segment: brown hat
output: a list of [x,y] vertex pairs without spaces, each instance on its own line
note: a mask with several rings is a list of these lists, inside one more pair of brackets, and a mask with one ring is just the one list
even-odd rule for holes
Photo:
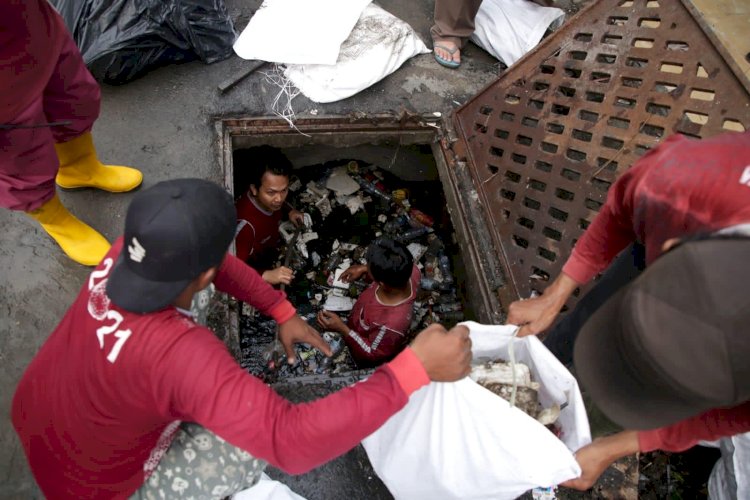
[[750,238],[710,239],[685,243],[656,260],[640,277],[610,298],[584,325],[576,342],[574,357],[577,374],[594,401],[610,419],[628,429],[649,429],[661,427],[715,408],[731,407],[750,400]]

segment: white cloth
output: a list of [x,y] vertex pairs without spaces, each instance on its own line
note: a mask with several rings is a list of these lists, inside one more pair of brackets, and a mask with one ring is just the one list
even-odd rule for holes
[[544,407],[568,403],[561,413],[559,421],[563,433],[560,440],[534,419],[468,378],[452,383],[432,383],[413,394],[406,406],[362,442],[376,472],[396,499],[491,500],[515,498],[527,490],[539,486],[550,486],[579,476],[581,471],[571,451],[590,443],[591,439],[583,401],[576,380],[536,337],[513,338],[514,326],[487,326],[467,321],[471,334],[475,360],[480,362],[482,358],[508,358],[508,346],[513,342],[515,359],[529,366],[536,381],[541,384],[540,401]]
[[287,486],[277,481],[273,480],[266,474],[262,473],[259,482],[252,487],[237,493],[232,496],[232,500],[305,500],[305,498],[295,493]]
[[721,456],[712,470],[708,484],[709,496],[710,500],[745,500],[750,499],[750,432],[734,436],[722,438],[716,442],[721,452]]
[[372,3],[365,8],[350,35],[342,45],[338,59],[334,65],[308,64],[291,64],[286,67],[284,74],[301,92],[311,100],[320,103],[334,102],[351,96],[378,82],[396,70],[407,60],[416,55],[430,52],[425,45],[408,24]]
[[372,0],[265,0],[236,41],[233,47],[238,56],[244,59],[254,59],[272,62],[302,64],[333,64],[337,61],[342,42],[347,39],[363,10]]
[[564,20],[565,12],[558,8],[544,7],[527,0],[483,0],[480,8],[475,19],[475,30],[470,39],[509,67],[538,44],[547,29],[559,27]]

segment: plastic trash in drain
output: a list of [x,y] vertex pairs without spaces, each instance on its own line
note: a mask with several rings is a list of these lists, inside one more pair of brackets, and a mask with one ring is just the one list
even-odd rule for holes
[[[365,263],[364,256],[368,244],[382,235],[407,244],[421,273],[421,284],[413,309],[412,322],[407,334],[410,338],[431,323],[438,322],[448,327],[466,319],[453,269],[451,256],[455,253],[451,240],[452,229],[442,203],[435,203],[435,189],[443,190],[439,181],[406,182],[385,170],[356,161],[341,160],[299,169],[290,181],[290,202],[310,217],[312,223],[295,238],[292,223],[282,223],[279,229],[284,242],[278,252],[280,261],[287,254],[287,245],[293,245],[289,266],[295,271],[295,278],[285,291],[301,317],[318,330],[316,315],[322,309],[335,311],[345,323],[356,298],[370,285],[364,280],[344,284],[336,278],[351,265]],[[335,375],[358,369],[340,333],[322,332],[324,339],[331,345],[334,355],[329,359],[307,344],[296,344],[297,362],[289,366],[283,358],[263,359],[263,353],[274,339],[276,323],[244,305],[240,319],[241,364],[249,371],[269,383],[291,378],[322,374]]]

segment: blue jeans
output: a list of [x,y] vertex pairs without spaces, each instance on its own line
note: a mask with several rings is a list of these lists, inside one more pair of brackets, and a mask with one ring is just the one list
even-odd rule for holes
[[574,344],[579,331],[590,317],[617,291],[637,278],[645,268],[645,247],[638,243],[634,243],[620,253],[597,281],[592,289],[580,299],[574,309],[559,320],[546,335],[542,343],[566,366],[572,365]]

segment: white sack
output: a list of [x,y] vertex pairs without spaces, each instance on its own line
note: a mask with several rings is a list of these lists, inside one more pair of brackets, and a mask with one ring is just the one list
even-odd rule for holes
[[259,481],[252,487],[237,493],[232,496],[232,500],[305,500],[305,498],[295,493],[287,486],[277,481],[273,480],[263,472]]
[[284,73],[301,92],[311,100],[320,103],[334,102],[352,96],[386,77],[397,69],[409,58],[429,51],[410,25],[377,6],[373,4],[366,7],[351,33],[341,46],[341,50],[335,65],[302,64],[289,64]]
[[346,40],[363,10],[372,0],[264,0],[233,46],[238,56],[244,59],[254,59],[272,62],[302,64],[334,64],[337,60],[342,42]]
[[581,471],[571,451],[590,443],[591,439],[585,410],[576,380],[536,337],[512,338],[514,326],[479,325],[473,322],[465,322],[471,333],[475,361],[492,358],[509,359],[507,347],[513,341],[516,361],[529,365],[535,380],[542,385],[539,396],[543,407],[567,403],[558,421],[563,433],[562,441],[534,419],[468,378],[454,383],[432,383],[413,394],[406,406],[362,443],[376,472],[396,499],[493,500],[514,498],[537,486],[551,486],[580,475]]
[[562,24],[565,14],[560,8],[544,7],[527,0],[483,0],[475,20],[475,30],[470,39],[509,67],[538,44],[548,27],[555,28]]

